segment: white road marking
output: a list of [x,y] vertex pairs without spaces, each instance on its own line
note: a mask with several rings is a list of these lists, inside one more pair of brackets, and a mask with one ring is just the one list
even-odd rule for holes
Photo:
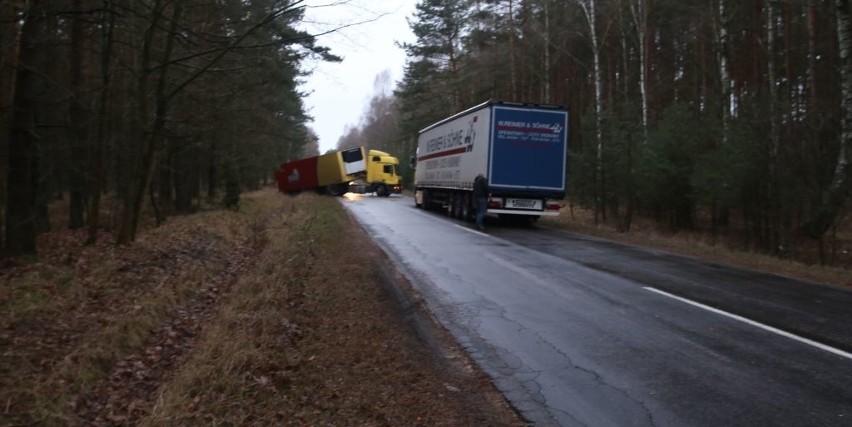
[[706,310],[711,312],[725,316],[776,334],[820,349],[848,359],[852,360],[852,354],[830,346],[787,332],[749,319],[741,316],[720,310],[688,299],[674,295],[664,291],[650,287],[644,287],[644,289]]
[[451,223],[451,225],[466,231],[482,236],[490,237],[491,236],[487,234],[472,228],[454,223]]

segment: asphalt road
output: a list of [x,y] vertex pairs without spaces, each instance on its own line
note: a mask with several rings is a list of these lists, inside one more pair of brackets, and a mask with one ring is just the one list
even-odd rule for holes
[[516,228],[489,221],[485,234],[474,230],[469,224],[415,208],[411,198],[396,195],[389,198],[356,196],[341,201],[387,254],[395,265],[426,299],[428,306],[524,417],[536,425],[589,426],[852,426],[852,292],[846,289],[792,280],[542,227]]

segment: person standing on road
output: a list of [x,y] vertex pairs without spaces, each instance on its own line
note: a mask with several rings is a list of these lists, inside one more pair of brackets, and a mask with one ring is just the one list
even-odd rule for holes
[[482,174],[478,174],[475,179],[473,185],[473,194],[476,205],[476,227],[480,230],[484,230],[484,219],[487,208],[487,200],[489,191],[487,178]]

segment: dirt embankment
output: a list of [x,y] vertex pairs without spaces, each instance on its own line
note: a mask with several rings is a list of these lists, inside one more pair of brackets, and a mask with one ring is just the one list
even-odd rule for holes
[[437,355],[419,338],[384,281],[383,256],[333,199],[308,196],[286,198],[270,190],[245,196],[241,212],[215,211],[171,219],[164,227],[143,233],[137,243],[128,247],[113,247],[105,234],[97,247],[83,247],[83,233],[57,232],[41,238],[39,260],[6,262],[0,274],[0,426],[11,425],[488,425],[524,425],[482,373],[478,372],[439,327],[434,330],[450,359]]

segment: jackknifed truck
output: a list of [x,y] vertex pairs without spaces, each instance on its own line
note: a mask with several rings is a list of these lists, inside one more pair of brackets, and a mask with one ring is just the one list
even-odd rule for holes
[[318,193],[339,196],[349,192],[358,193],[375,193],[379,196],[385,197],[401,191],[400,178],[397,173],[398,159],[385,152],[359,147],[351,149],[331,152],[282,164],[275,172],[278,189],[283,193],[296,194],[304,190],[313,190]]
[[486,212],[506,218],[526,219],[531,222],[542,216],[557,216],[565,196],[568,153],[568,111],[557,106],[489,101],[454,115],[425,128],[419,132],[417,150],[412,162],[416,166],[414,182],[415,206],[428,209],[435,208],[445,209],[451,217],[470,220],[474,213],[475,205],[472,194],[474,178],[480,173],[487,177],[490,191]]

